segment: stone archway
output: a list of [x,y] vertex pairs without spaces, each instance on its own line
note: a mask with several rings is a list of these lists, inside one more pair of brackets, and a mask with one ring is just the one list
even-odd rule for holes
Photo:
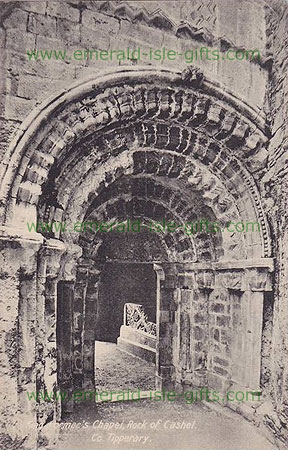
[[[70,390],[76,386],[89,386],[93,369],[91,360],[92,340],[86,321],[94,307],[101,265],[97,259],[102,240],[98,233],[83,236],[73,230],[59,232],[27,233],[27,221],[65,222],[110,221],[136,216],[145,222],[167,217],[183,226],[201,215],[224,226],[231,220],[257,222],[261,225],[259,233],[251,231],[243,235],[223,231],[220,237],[212,234],[185,235],[179,231],[172,235],[158,234],[167,257],[154,260],[157,277],[158,320],[159,326],[157,368],[158,387],[189,383],[200,385],[206,384],[223,391],[234,382],[251,389],[259,389],[262,310],[264,291],[271,290],[270,275],[273,269],[268,228],[257,186],[258,171],[264,166],[267,158],[265,124],[259,113],[207,79],[196,69],[190,68],[183,72],[138,67],[109,72],[63,91],[39,107],[22,126],[19,134],[11,144],[9,159],[2,165],[3,183],[1,187],[1,239],[7,264],[7,275],[11,280],[6,296],[20,299],[8,325],[11,334],[17,325],[23,346],[19,366],[24,378],[7,375],[7,381],[18,392],[19,420],[23,403],[29,412],[35,439],[36,422],[43,428],[60,416],[60,406],[39,403],[36,411],[25,400],[26,391],[38,388],[48,390],[57,389],[56,331],[57,291],[65,292],[68,325],[74,318],[75,333],[85,337],[76,343],[68,339],[65,361],[58,360],[58,372],[64,364],[74,369],[73,385],[64,379],[64,385]],[[245,358],[245,372],[235,379],[236,361],[239,356]],[[235,324],[243,339],[243,346],[230,335],[235,311]],[[256,323],[251,324],[252,310],[257,318]],[[75,295],[79,307],[74,315]],[[232,357],[226,347],[233,347]]]

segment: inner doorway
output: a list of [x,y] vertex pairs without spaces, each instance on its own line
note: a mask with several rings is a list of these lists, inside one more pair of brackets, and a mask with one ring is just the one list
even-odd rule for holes
[[99,286],[96,317],[95,330],[96,340],[100,341],[116,343],[120,333],[120,329],[123,324],[124,305],[127,303],[138,304],[142,305],[149,321],[156,323],[156,274],[153,268],[153,264],[108,262],[104,266],[101,274]]
[[157,285],[156,274],[151,263],[146,264],[134,262],[113,262],[105,262],[100,278],[95,323],[95,388],[97,392],[106,391],[142,391],[155,390],[156,330],[156,295]]

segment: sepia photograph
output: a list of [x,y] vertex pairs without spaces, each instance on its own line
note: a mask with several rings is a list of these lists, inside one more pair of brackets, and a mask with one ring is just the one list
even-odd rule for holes
[[0,0],[0,439],[1,450],[288,450],[288,0],[98,0]]

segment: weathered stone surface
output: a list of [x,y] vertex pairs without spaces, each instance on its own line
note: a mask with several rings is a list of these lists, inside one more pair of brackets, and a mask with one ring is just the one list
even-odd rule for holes
[[57,22],[55,17],[45,16],[35,13],[30,13],[29,16],[27,27],[27,31],[32,33],[41,35],[51,37],[55,36],[56,32],[56,24]]
[[[224,393],[234,384],[262,391],[266,400],[258,407],[247,405],[235,409],[247,418],[272,433],[281,442],[287,442],[288,397],[287,286],[288,201],[287,136],[287,32],[288,20],[287,5],[280,0],[270,5],[260,0],[196,0],[191,2],[82,2],[74,1],[16,2],[1,9],[0,46],[4,56],[0,71],[1,157],[1,223],[10,225],[10,237],[1,232],[0,304],[1,308],[1,381],[5,388],[1,414],[4,422],[3,449],[17,445],[23,448],[49,447],[57,437],[57,423],[61,415],[61,405],[39,401],[36,406],[27,401],[27,392],[36,389],[57,390],[57,374],[62,388],[71,391],[76,387],[93,386],[94,362],[92,351],[95,337],[94,320],[101,301],[98,285],[103,265],[95,269],[96,261],[119,260],[155,264],[159,310],[156,361],[158,387],[180,385],[210,386]],[[146,225],[146,234],[121,236],[113,234],[41,231],[41,235],[27,233],[26,221],[37,218],[43,221],[123,221],[128,218],[141,220]],[[140,46],[147,59],[123,61],[69,60],[74,50],[135,48]],[[192,231],[193,222],[205,217],[223,228],[232,221],[260,222],[261,231],[242,234],[225,230],[218,234]],[[256,49],[261,52],[260,61],[223,61],[227,49]],[[200,47],[220,49],[220,60],[184,60],[184,53]],[[28,60],[26,50],[68,50],[66,60]],[[148,60],[149,49],[165,47],[183,54],[174,60]],[[160,228],[163,218],[180,226],[173,233]],[[147,229],[152,220],[160,229],[152,235]],[[96,74],[109,67],[109,74],[101,78]],[[74,403],[69,401],[62,409],[70,412]],[[82,83],[83,75],[89,75],[92,81]],[[276,259],[274,273],[270,258]],[[34,111],[31,123],[25,119]],[[50,98],[62,89],[57,99]],[[79,84],[73,89],[69,87],[75,81]],[[43,239],[50,241],[41,247]],[[126,64],[131,70],[121,69]]]

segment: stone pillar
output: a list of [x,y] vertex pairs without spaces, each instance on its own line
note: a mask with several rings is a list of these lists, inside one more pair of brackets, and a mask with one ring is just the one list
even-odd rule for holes
[[95,389],[95,360],[94,356],[95,350],[95,335],[96,331],[95,327],[97,310],[98,296],[98,287],[103,264],[99,264],[91,263],[91,267],[89,270],[88,282],[87,287],[85,302],[84,333],[83,363],[84,375],[84,380],[83,387],[88,390]]
[[[37,408],[37,419],[39,434],[38,440],[43,444],[47,445],[51,445],[56,442],[58,428],[57,423],[61,415],[61,402],[54,397],[58,393],[57,372],[56,324],[57,304],[57,279],[60,269],[60,259],[65,249],[65,245],[60,241],[51,239],[45,242],[39,253],[37,273],[37,302],[36,315],[37,319],[36,336],[36,346],[37,350],[36,359],[37,381],[37,389],[40,393]],[[53,395],[52,401],[48,401],[50,395]],[[47,392],[47,398],[43,397]]]
[[246,343],[246,361],[245,386],[249,387],[253,391],[260,391],[261,358],[261,343],[263,319],[263,312],[264,292],[255,292],[251,290],[244,297],[246,301],[247,318]]
[[[83,389],[88,390],[94,390],[95,386],[94,360],[95,346],[95,333],[96,313],[98,294],[98,286],[102,265],[96,265],[92,258],[86,257],[78,259],[76,271],[73,268],[73,275],[69,276],[66,267],[66,280],[60,282],[62,292],[62,301],[64,309],[61,313],[63,317],[63,325],[62,330],[59,330],[59,338],[62,343],[62,350],[60,350],[59,359],[62,369],[61,373],[63,390],[70,392]],[[71,401],[67,402],[64,411],[69,413],[73,408],[74,402],[70,395]],[[75,245],[75,256],[79,257],[77,248]]]
[[71,323],[72,327],[73,365],[72,369],[73,373],[73,382],[75,390],[82,389],[84,381],[84,366],[83,362],[84,342],[84,336],[83,336],[85,316],[85,300],[87,288],[88,278],[89,266],[85,260],[80,259],[77,267],[77,271],[74,286],[73,309],[72,313],[73,317]]
[[[234,390],[250,390],[254,392],[260,392],[261,358],[261,350],[263,319],[263,314],[264,292],[271,290],[271,286],[269,261],[265,264],[265,259],[260,267],[252,267],[251,261],[247,263],[247,267],[243,266],[233,270],[223,269],[218,270],[216,274],[217,288],[212,296],[218,291],[218,299],[215,305],[211,304],[213,309],[212,314],[216,315],[217,327],[219,330],[219,346],[222,348],[225,344],[228,351],[227,356],[223,355],[223,350],[221,355],[217,355],[218,363],[222,372],[226,370],[227,374],[222,376],[232,385]],[[220,310],[216,313],[216,306]],[[223,298],[223,289],[226,292]]]
[[177,279],[175,265],[166,263],[161,265],[154,264],[154,269],[157,275],[157,310],[156,317],[157,331],[156,354],[156,388],[158,389],[174,387],[174,375],[175,371],[173,363],[173,336],[175,332],[175,314],[176,306],[177,284]]
[[58,282],[57,297],[57,352],[58,374],[58,383],[60,391],[67,392],[68,399],[62,404],[62,413],[73,411],[73,400],[70,398],[73,391],[73,336],[72,332],[73,328],[73,311],[74,289],[74,281],[64,281],[62,280]]
[[176,334],[174,341],[174,349],[175,381],[178,387],[182,386],[189,377],[191,378],[192,370],[191,348],[192,344],[192,326],[191,322],[192,312],[192,304],[193,292],[191,284],[192,277],[187,278],[185,273],[181,273],[178,279],[178,285],[176,301],[177,309],[175,315]]
[[35,331],[37,327],[36,316],[36,279],[37,257],[38,251],[44,239],[39,235],[23,236],[19,235],[11,229],[1,226],[0,233],[1,259],[0,280],[0,301],[1,313],[0,318],[1,352],[0,363],[1,391],[0,413],[2,422],[1,433],[7,449],[13,442],[25,449],[36,449],[37,439],[36,402],[28,399],[28,393],[36,392],[36,380],[35,361],[36,357],[35,338]]
[[192,301],[193,291],[186,289],[180,289],[178,293],[178,309],[176,314],[177,318],[176,320],[177,336],[177,354],[176,377],[176,382],[181,385],[188,381],[189,377],[191,382],[192,366],[191,354],[192,336],[192,326],[191,322],[192,312]]
[[247,321],[246,324],[246,338],[245,355],[243,355],[245,359],[245,386],[254,391],[260,391],[261,359],[261,344],[263,321],[263,313],[264,291],[270,291],[272,290],[270,277],[267,270],[263,269],[251,269],[246,271],[246,275],[247,289],[244,296]]
[[177,325],[178,334],[177,338],[178,346],[177,352],[179,356],[178,358],[177,369],[178,382],[184,386],[185,384],[202,387],[207,385],[207,370],[209,347],[209,329],[208,306],[208,298],[211,287],[214,283],[214,276],[213,272],[206,269],[201,270],[201,268],[191,270],[191,263],[184,263],[178,274],[179,296],[177,315],[178,327]]
[[[60,389],[67,394],[69,400],[65,400],[62,404],[63,412],[71,412],[73,409],[73,402],[72,393],[81,381],[82,373],[82,357],[81,336],[82,328],[79,332],[80,338],[80,343],[77,342],[77,337],[74,332],[75,324],[74,319],[75,303],[75,292],[76,272],[77,262],[81,255],[82,251],[81,247],[72,244],[62,257],[61,264],[60,280],[58,284],[57,319],[57,347],[58,369],[58,381]],[[77,345],[80,346],[78,350]]]

